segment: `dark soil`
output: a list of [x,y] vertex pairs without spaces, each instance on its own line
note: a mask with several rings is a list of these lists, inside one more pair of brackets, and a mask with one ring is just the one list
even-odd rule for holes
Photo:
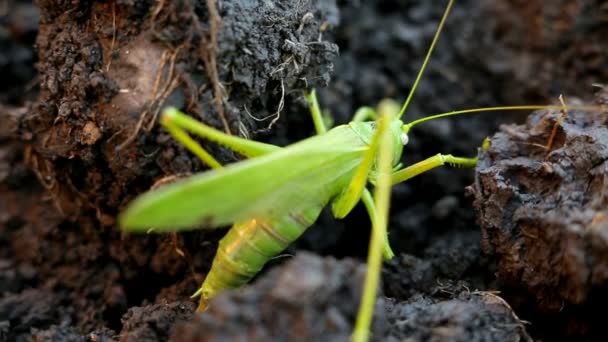
[[[160,108],[171,104],[197,114],[207,122],[226,131],[245,136],[267,124],[255,121],[252,113],[259,117],[269,116],[277,110],[286,95],[309,86],[325,86],[329,80],[329,70],[338,51],[337,45],[319,39],[321,25],[334,26],[338,9],[327,4],[314,7],[308,2],[295,11],[288,5],[276,6],[262,2],[229,2],[221,6],[221,30],[213,24],[218,18],[210,16],[206,5],[188,2],[161,2],[156,8],[146,1],[100,4],[79,3],[59,4],[55,1],[42,2],[40,30],[37,40],[40,62],[40,94],[37,102],[24,120],[25,129],[33,135],[30,163],[45,181],[59,208],[66,216],[77,217],[85,210],[95,210],[104,225],[111,226],[118,209],[165,176],[193,172],[201,169],[202,165],[155,125]],[[317,20],[302,22],[302,16],[309,11]],[[232,157],[225,155],[221,160],[228,161]]]
[[[284,145],[311,135],[313,130],[302,96],[303,88],[317,86],[321,103],[339,124],[348,121],[358,106],[373,105],[387,96],[401,101],[409,91],[444,7],[428,1],[222,1],[216,17],[209,1],[37,1],[0,2],[0,239],[0,341],[144,341],[220,339],[229,336],[291,340],[346,340],[351,333],[359,301],[370,223],[361,205],[344,220],[337,221],[327,213],[280,258],[274,259],[251,286],[221,295],[207,313],[193,315],[194,303],[189,297],[204,278],[224,230],[167,235],[130,236],[118,232],[114,218],[129,201],[166,178],[201,171],[206,168],[155,124],[160,108],[172,103],[223,131]],[[413,130],[403,161],[408,164],[440,152],[474,156],[483,138],[494,133],[501,123],[517,123],[496,134],[476,171],[441,168],[393,188],[389,238],[398,257],[386,264],[372,332],[375,340],[510,341],[564,337],[602,340],[601,317],[591,313],[605,306],[604,194],[606,121],[602,116],[572,111],[559,125],[550,153],[538,146],[545,143],[560,112],[536,112],[526,119],[528,112],[484,114],[430,122]],[[596,84],[607,81],[605,6],[598,0],[552,1],[457,1],[405,120],[461,108],[528,103],[555,103],[561,93],[569,104],[593,99]],[[223,162],[234,162],[239,156],[209,143],[205,145]],[[465,187],[472,184],[473,201],[465,196]]]
[[[483,154],[477,169],[473,190],[482,230],[482,246],[485,252],[498,258],[498,276],[508,282],[512,289],[522,289],[529,297],[525,304],[547,314],[559,315],[566,322],[553,332],[584,335],[590,331],[600,331],[603,322],[592,313],[607,304],[604,290],[608,281],[608,241],[606,235],[608,227],[608,213],[606,209],[606,180],[608,176],[608,117],[603,113],[571,111],[565,116],[559,111],[539,111],[529,116],[525,124],[504,126],[501,131],[493,136],[490,149]],[[599,95],[599,103],[607,103],[608,92],[604,91]],[[553,142],[547,149],[547,141]],[[589,309],[581,311],[581,306]]]
[[[331,257],[321,258],[303,251],[279,268],[275,268],[259,281],[239,292],[228,293],[218,296],[215,304],[207,313],[196,315],[190,322],[178,325],[174,331],[172,340],[229,340],[346,341],[351,336],[365,273],[365,266],[348,259],[338,261]],[[462,284],[453,285],[436,283],[428,288],[429,294],[417,294],[404,301],[379,300],[376,306],[373,340],[397,341],[409,338],[422,341],[447,339],[458,341],[487,340],[506,341],[529,340],[522,323],[503,300],[489,292],[472,292]]]

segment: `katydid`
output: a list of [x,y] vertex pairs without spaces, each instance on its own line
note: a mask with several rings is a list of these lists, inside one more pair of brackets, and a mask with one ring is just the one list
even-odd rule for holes
[[[211,269],[201,287],[195,294],[201,296],[199,310],[204,310],[212,298],[222,291],[239,287],[254,277],[268,261],[289,246],[315,221],[325,206],[330,205],[332,214],[337,218],[344,218],[359,201],[363,201],[371,219],[372,231],[368,260],[368,268],[363,295],[353,337],[357,341],[367,341],[380,273],[382,258],[389,259],[393,257],[387,236],[387,221],[391,186],[442,165],[471,168],[476,165],[477,157],[458,157],[447,154],[439,154],[404,168],[400,164],[403,147],[408,143],[408,132],[415,126],[428,120],[473,112],[547,108],[552,106],[523,106],[480,108],[433,115],[406,124],[400,121],[411,100],[453,3],[450,0],[408,97],[400,109],[394,101],[384,100],[376,108],[364,107],[358,110],[350,123],[328,129],[325,125],[314,89],[306,94],[310,104],[310,111],[317,135],[285,147],[281,147],[231,136],[195,120],[174,107],[165,108],[161,118],[163,127],[212,169],[174,182],[145,193],[133,201],[119,219],[120,226],[130,232],[170,232],[193,229],[210,229],[234,224],[221,241]],[[188,132],[225,146],[250,159],[223,166],[191,137]],[[374,184],[374,197],[367,187],[368,183]]]

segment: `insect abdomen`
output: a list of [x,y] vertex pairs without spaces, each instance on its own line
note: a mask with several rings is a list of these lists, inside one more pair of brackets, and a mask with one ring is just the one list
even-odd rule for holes
[[240,287],[253,278],[269,260],[284,250],[304,232],[319,216],[322,206],[316,206],[300,212],[287,214],[278,218],[260,219],[253,219],[240,223],[235,224],[221,241],[209,272],[200,290],[201,294],[200,310],[205,308],[209,300],[222,290]]

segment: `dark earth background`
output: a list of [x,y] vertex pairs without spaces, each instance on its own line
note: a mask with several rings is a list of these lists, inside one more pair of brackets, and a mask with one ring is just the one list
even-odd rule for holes
[[[344,220],[334,220],[328,212],[280,257],[273,259],[250,286],[220,295],[205,314],[194,314],[195,302],[189,298],[204,278],[224,230],[133,237],[117,230],[114,217],[138,194],[167,179],[206,169],[154,123],[162,105],[177,105],[211,125],[234,134],[285,145],[314,134],[302,94],[306,87],[317,87],[321,104],[338,124],[347,122],[358,106],[374,105],[387,96],[400,101],[406,97],[445,7],[444,1],[309,1],[221,1],[217,8],[209,1],[30,1],[0,0],[0,303],[0,341],[119,341],[212,340],[230,337],[259,340],[347,340],[353,327],[363,281],[370,223],[361,205]],[[608,282],[608,131],[603,113],[572,111],[565,117],[557,110],[481,114],[430,122],[413,129],[403,162],[411,163],[439,152],[473,156],[486,135],[494,138],[476,170],[440,168],[394,187],[390,221],[390,240],[397,257],[384,265],[382,294],[377,301],[373,340],[494,341],[604,340],[603,315],[594,313],[608,304],[605,292]],[[455,5],[405,120],[452,110],[484,106],[557,103],[561,93],[568,104],[608,104],[608,92],[602,87],[608,76],[608,5],[600,0],[458,1]],[[207,147],[225,163],[241,157],[208,143]]]

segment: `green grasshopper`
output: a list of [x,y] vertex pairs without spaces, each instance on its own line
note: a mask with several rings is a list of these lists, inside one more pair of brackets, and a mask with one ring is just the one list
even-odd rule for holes
[[[383,257],[388,260],[394,256],[387,239],[387,222],[391,186],[443,165],[472,168],[477,164],[477,157],[461,157],[439,154],[404,168],[400,164],[403,147],[408,143],[408,132],[419,123],[438,118],[475,112],[523,109],[543,109],[551,106],[520,106],[479,108],[433,115],[406,124],[400,121],[410,102],[453,4],[450,0],[409,95],[401,108],[391,100],[382,101],[376,108],[364,107],[358,110],[350,123],[329,129],[325,125],[314,89],[306,94],[317,135],[283,148],[273,145],[244,139],[226,134],[197,121],[175,108],[165,108],[160,122],[165,129],[213,170],[188,177],[145,193],[133,201],[119,219],[120,226],[130,232],[170,232],[189,229],[209,229],[234,224],[221,241],[211,268],[201,287],[192,297],[201,295],[199,311],[205,310],[210,300],[222,291],[242,286],[254,277],[269,260],[284,250],[314,223],[325,206],[330,205],[332,214],[337,218],[344,218],[360,200],[364,203],[373,224],[367,263],[368,267],[362,299],[353,336],[355,341],[364,341],[368,339]],[[250,159],[224,167],[195,141],[186,131],[225,146]],[[374,186],[374,196],[366,187],[369,182]]]

